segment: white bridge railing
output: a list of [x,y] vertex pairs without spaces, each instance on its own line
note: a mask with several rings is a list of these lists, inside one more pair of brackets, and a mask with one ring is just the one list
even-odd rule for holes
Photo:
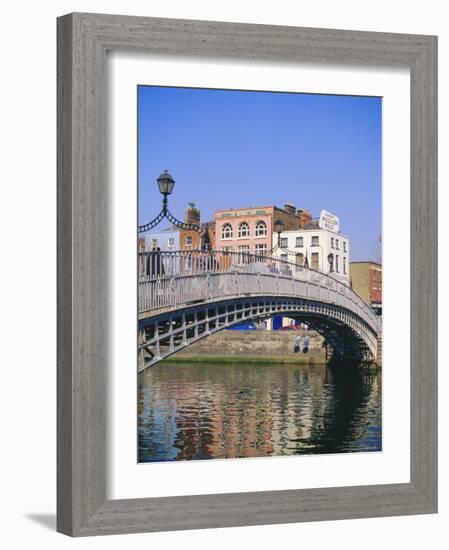
[[138,274],[139,278],[138,307],[140,314],[149,313],[162,309],[173,308],[196,301],[208,301],[245,295],[274,295],[298,297],[330,303],[347,308],[364,320],[377,333],[379,329],[379,319],[367,304],[349,287],[331,276],[301,265],[269,256],[235,252],[217,251],[195,251],[155,252],[139,252]]

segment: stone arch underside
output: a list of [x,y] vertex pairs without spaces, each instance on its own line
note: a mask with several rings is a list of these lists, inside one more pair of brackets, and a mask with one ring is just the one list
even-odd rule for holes
[[327,359],[329,364],[366,364],[376,360],[377,350],[377,334],[367,324],[354,313],[339,306],[305,299],[287,299],[275,296],[252,298],[241,298],[187,306],[174,310],[164,312],[139,320],[139,372],[156,364],[163,359],[172,355],[203,338],[246,321],[260,320],[279,315],[287,316],[305,323],[325,338]]

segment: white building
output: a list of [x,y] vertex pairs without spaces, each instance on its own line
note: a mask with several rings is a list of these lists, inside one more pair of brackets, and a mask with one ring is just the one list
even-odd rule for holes
[[159,248],[163,251],[176,251],[180,250],[180,230],[175,227],[170,227],[160,230],[151,232],[144,235],[146,247],[146,251],[151,251],[155,248]]
[[[333,277],[348,285],[350,284],[349,271],[350,246],[349,238],[339,232],[339,219],[323,210],[319,220],[313,220],[307,223],[303,229],[299,229],[284,231],[280,234],[280,248],[276,249],[274,255],[284,260],[314,269],[327,274],[331,273]],[[273,248],[278,242],[278,233],[273,233]]]

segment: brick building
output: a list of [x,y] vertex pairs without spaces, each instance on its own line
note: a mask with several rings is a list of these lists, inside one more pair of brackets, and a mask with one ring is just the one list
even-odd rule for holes
[[277,220],[282,220],[286,230],[300,228],[311,218],[310,213],[304,210],[297,210],[293,204],[285,204],[284,208],[273,206],[264,206],[235,209],[217,210],[214,215],[215,225],[215,249],[256,254],[264,254],[270,251],[272,247],[272,237],[274,230],[274,225]]
[[352,287],[360,296],[364,301],[368,304],[380,315],[382,314],[382,265],[376,262],[370,261],[363,262],[350,262],[350,276]]
[[212,250],[215,245],[215,222],[211,221],[201,223],[201,219],[200,210],[191,202],[185,213],[184,220],[185,223],[189,223],[201,226],[202,231],[181,229],[180,233],[179,244],[179,250],[199,250],[203,248],[205,238],[207,238],[209,242],[209,246]]

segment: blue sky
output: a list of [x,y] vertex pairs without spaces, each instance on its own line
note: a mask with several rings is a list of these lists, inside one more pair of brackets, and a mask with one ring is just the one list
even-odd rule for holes
[[169,206],[174,215],[182,219],[188,202],[193,202],[200,208],[202,221],[212,220],[215,209],[270,205],[282,206],[289,201],[299,208],[309,209],[316,218],[323,208],[339,216],[341,232],[349,236],[351,241],[351,260],[374,259],[381,227],[381,98],[328,95],[138,86],[139,223],[146,223],[160,211],[161,199],[155,180],[164,169],[169,170],[176,182],[173,194],[169,198]]

